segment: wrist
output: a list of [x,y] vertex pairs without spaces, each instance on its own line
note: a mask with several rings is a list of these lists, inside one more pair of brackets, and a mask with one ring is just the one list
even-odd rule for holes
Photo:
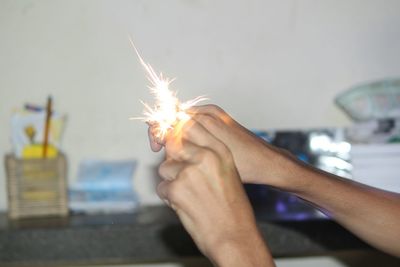
[[248,231],[242,238],[231,238],[217,242],[210,252],[208,256],[215,266],[222,267],[236,267],[236,266],[260,267],[264,266],[267,267],[274,266],[272,257],[261,235],[257,229],[254,233],[249,235]]
[[309,166],[299,160],[292,154],[286,150],[269,145],[264,149],[262,175],[257,183],[269,185],[278,189],[293,193],[303,190],[306,190],[310,183],[310,176],[308,173],[311,171]]
[[299,196],[301,197],[308,192],[313,191],[313,188],[320,179],[314,179],[318,176],[321,176],[317,173],[320,171],[310,165],[299,160],[292,156],[291,162],[287,169],[285,178],[279,188],[280,189]]

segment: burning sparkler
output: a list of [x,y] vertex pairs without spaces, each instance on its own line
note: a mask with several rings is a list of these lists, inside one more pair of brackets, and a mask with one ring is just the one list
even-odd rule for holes
[[155,103],[153,107],[142,101],[140,102],[144,105],[145,109],[143,113],[144,117],[135,117],[129,119],[139,119],[153,126],[155,131],[155,137],[159,140],[163,140],[167,132],[175,126],[179,121],[191,119],[187,111],[191,107],[202,101],[207,99],[207,98],[200,96],[185,102],[180,102],[175,91],[170,90],[169,86],[175,79],[164,78],[162,72],[158,75],[151,66],[143,60],[138,51],[131,38],[129,38],[130,42],[136,53],[139,59],[141,64],[147,73],[147,77],[150,82],[149,89],[155,99]]

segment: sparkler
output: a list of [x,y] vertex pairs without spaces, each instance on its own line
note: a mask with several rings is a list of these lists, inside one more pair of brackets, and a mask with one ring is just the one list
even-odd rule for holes
[[200,96],[185,102],[181,102],[177,97],[177,92],[170,89],[170,84],[176,79],[169,79],[168,77],[164,77],[161,72],[157,75],[151,65],[145,62],[139,53],[131,38],[129,38],[130,42],[136,53],[142,66],[147,74],[147,78],[151,84],[148,87],[155,99],[155,103],[153,107],[146,103],[141,101],[145,109],[143,113],[144,117],[134,117],[129,119],[138,119],[148,123],[154,128],[154,134],[157,140],[163,140],[168,131],[173,128],[178,122],[190,119],[190,114],[188,114],[187,110],[198,103],[207,99],[206,97]]

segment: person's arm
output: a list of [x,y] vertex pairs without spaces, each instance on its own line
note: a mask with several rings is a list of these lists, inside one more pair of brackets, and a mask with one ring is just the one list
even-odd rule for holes
[[195,107],[191,110],[195,119],[229,148],[232,153],[237,167],[243,182],[266,184],[292,193],[312,203],[362,239],[381,250],[400,257],[400,194],[392,193],[370,187],[323,172],[304,164],[296,159],[287,152],[271,145],[259,138],[235,121],[219,107],[212,105]]
[[384,191],[368,186],[305,166],[299,163],[296,177],[292,179],[293,183],[287,185],[286,190],[318,206],[323,211],[352,232],[371,245],[390,254],[400,257],[400,194]]
[[159,166],[159,174],[164,180],[157,186],[157,193],[177,214],[182,223],[202,253],[210,259],[213,264],[219,267],[274,267],[272,257],[257,227],[254,215],[237,172],[231,152],[225,145],[209,133],[205,128],[195,121],[190,121],[176,126],[168,135],[164,141],[166,160]]

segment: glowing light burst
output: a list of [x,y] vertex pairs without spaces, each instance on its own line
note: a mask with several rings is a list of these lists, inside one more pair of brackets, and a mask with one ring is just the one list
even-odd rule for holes
[[129,38],[130,42],[136,53],[139,59],[141,64],[145,70],[150,84],[148,87],[155,99],[155,103],[153,107],[146,103],[141,101],[145,108],[143,113],[144,117],[135,117],[129,119],[139,119],[148,123],[154,127],[155,133],[155,137],[159,140],[163,140],[167,132],[175,126],[180,121],[190,119],[190,115],[187,112],[188,109],[198,103],[207,99],[207,98],[200,96],[185,102],[180,102],[177,96],[177,92],[173,91],[169,88],[170,85],[175,79],[164,78],[162,73],[157,74],[151,66],[143,60],[138,51],[131,38]]

